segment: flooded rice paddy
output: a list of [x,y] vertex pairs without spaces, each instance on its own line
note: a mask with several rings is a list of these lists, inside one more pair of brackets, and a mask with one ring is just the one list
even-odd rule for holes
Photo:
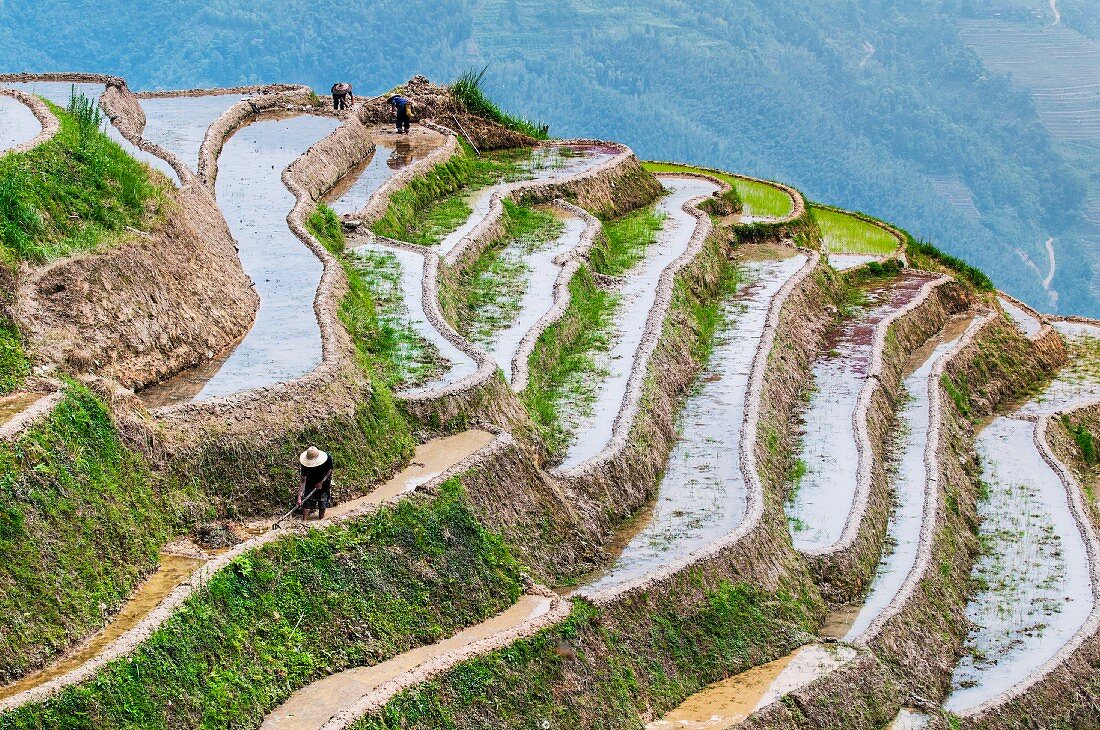
[[173,97],[140,99],[146,118],[146,124],[142,134],[143,138],[174,154],[194,171],[198,170],[199,152],[208,127],[234,104],[248,97],[238,94],[215,94],[192,97]]
[[830,253],[828,259],[831,266],[838,271],[845,271],[853,269],[876,260],[881,257],[876,255],[866,254]]
[[795,547],[802,551],[827,549],[841,539],[856,495],[858,484],[858,452],[854,418],[860,393],[866,383],[872,357],[876,330],[880,322],[915,299],[928,276],[914,273],[902,275],[868,290],[865,303],[831,331],[826,344],[826,354],[818,358],[813,367],[813,387],[804,416],[801,457],[805,472],[792,494],[787,506],[787,512]]
[[[164,389],[175,390],[173,402],[213,398],[293,379],[307,373],[320,364],[322,353],[319,329],[313,307],[314,295],[323,270],[320,260],[288,227],[286,218],[296,201],[281,179],[282,170],[313,144],[332,132],[339,123],[336,119],[306,115],[288,118],[263,117],[236,132],[226,143],[220,157],[216,188],[216,198],[239,248],[241,264],[254,283],[261,300],[252,329],[209,377],[202,381],[194,372],[184,373],[138,394],[148,402],[164,403]],[[191,387],[181,388],[182,381],[191,381]]]
[[17,99],[7,96],[0,96],[0,153],[33,139],[42,129],[41,124],[34,115],[30,108]]
[[953,348],[965,332],[969,320],[955,320],[944,331],[916,353],[909,363],[917,368],[905,378],[904,385],[908,398],[899,415],[902,443],[894,480],[894,508],[887,527],[887,547],[879,564],[867,596],[844,638],[849,641],[862,634],[896,596],[916,563],[930,478],[925,460],[930,428],[930,374],[936,362]]
[[988,494],[979,506],[983,552],[973,569],[973,579],[979,587],[967,605],[967,616],[971,624],[964,656],[954,670],[951,693],[944,704],[948,710],[959,711],[975,707],[1028,678],[1065,645],[1084,624],[1093,608],[1092,567],[1064,485],[1056,472],[1044,460],[1035,443],[1035,418],[1100,397],[1100,379],[1095,369],[1099,329],[1091,325],[1062,325],[1074,360],[1061,371],[1045,391],[1008,415],[996,416],[979,434],[976,445]]
[[740,462],[740,428],[744,416],[750,371],[757,346],[763,334],[771,301],[785,282],[805,264],[806,256],[797,255],[781,260],[748,262],[741,270],[744,278],[737,292],[722,302],[724,325],[717,334],[710,361],[687,398],[680,417],[680,434],[660,483],[653,512],[645,524],[624,547],[611,568],[588,584],[583,592],[607,589],[648,573],[709,544],[734,531],[742,521],[748,499]]
[[343,178],[325,197],[326,202],[338,215],[353,215],[364,208],[374,193],[397,172],[428,156],[442,145],[446,139],[440,134],[424,127],[416,127],[407,136],[388,133],[376,128],[369,131],[376,145],[376,150]]
[[1024,335],[1032,337],[1038,334],[1041,328],[1041,322],[1032,314],[1010,300],[1000,296],[998,300],[1001,307],[1012,320]]
[[688,248],[697,224],[697,219],[682,209],[684,204],[697,197],[709,196],[719,189],[717,185],[707,180],[666,177],[658,177],[670,192],[657,203],[657,213],[664,216],[664,225],[643,259],[624,275],[619,291],[620,303],[614,317],[612,344],[605,362],[607,374],[597,386],[594,407],[577,419],[572,440],[563,463],[564,468],[577,466],[599,453],[612,438],[614,425],[625,399],[628,385],[649,315],[656,301],[660,274]]

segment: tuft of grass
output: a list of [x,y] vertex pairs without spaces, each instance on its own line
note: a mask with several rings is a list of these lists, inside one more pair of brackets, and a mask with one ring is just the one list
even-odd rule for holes
[[18,389],[30,371],[30,363],[24,351],[21,336],[15,325],[6,317],[0,314],[0,396],[6,395]]
[[564,228],[564,224],[551,213],[521,206],[509,200],[504,200],[504,234],[483,252],[473,264],[462,271],[453,287],[446,287],[441,293],[443,308],[454,325],[461,333],[482,345],[491,345],[496,333],[510,325],[519,313],[519,304],[527,287],[526,276],[530,269],[524,257],[542,249],[556,240]]
[[736,194],[739,204],[736,209],[748,216],[781,218],[789,215],[792,209],[791,198],[781,189],[764,182],[746,179],[718,171],[681,164],[646,162],[642,166],[648,171],[655,174],[666,172],[698,172],[723,180],[731,185]]
[[899,241],[889,231],[860,218],[838,210],[816,206],[810,206],[811,215],[821,231],[823,240],[829,253],[867,254],[879,256],[891,254],[899,247]]
[[53,139],[30,150],[0,158],[0,262],[12,267],[18,261],[44,262],[98,247],[125,233],[127,228],[149,229],[156,220],[160,207],[166,199],[167,182],[155,182],[146,166],[131,157],[101,130],[103,121],[96,106],[84,96],[74,94],[66,110],[50,105],[60,122],[60,131]]
[[592,249],[589,258],[596,272],[610,276],[621,275],[643,259],[649,246],[656,241],[657,234],[662,228],[664,220],[663,216],[655,212],[653,206],[635,211],[615,220],[605,221],[603,229],[604,240]]
[[479,71],[470,70],[463,73],[449,88],[454,99],[468,112],[497,123],[507,128],[540,140],[549,139],[549,125],[532,121],[504,112],[498,105],[488,98],[483,89],[483,81],[489,66],[486,66]]
[[1094,466],[1100,463],[1100,457],[1097,452],[1095,441],[1091,433],[1084,424],[1074,424],[1068,415],[1063,415],[1061,418],[1062,424],[1073,437],[1081,453],[1081,457],[1087,466]]
[[452,479],[431,499],[411,499],[341,525],[296,534],[245,553],[215,575],[205,587],[194,594],[130,656],[109,663],[93,677],[45,701],[4,714],[0,724],[5,729],[116,727],[176,728],[252,728],[297,688],[349,667],[373,665],[418,646],[430,644],[496,614],[513,604],[522,592],[521,569],[497,536],[483,529],[467,505],[461,483]]
[[937,268],[934,264],[938,264],[954,273],[961,279],[968,282],[978,290],[992,292],[996,289],[993,283],[985,273],[962,259],[946,253],[926,241],[910,239],[907,248],[907,254],[913,266],[920,268],[929,268],[933,270]]

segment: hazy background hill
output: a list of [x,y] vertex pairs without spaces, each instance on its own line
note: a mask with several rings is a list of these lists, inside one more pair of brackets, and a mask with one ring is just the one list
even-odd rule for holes
[[[299,81],[325,91],[334,80],[351,80],[359,92],[379,93],[418,72],[444,82],[464,70],[489,64],[488,89],[506,108],[549,122],[556,136],[601,136],[626,141],[643,157],[681,159],[793,182],[811,197],[887,218],[988,270],[1000,286],[1042,308],[1100,316],[1100,26],[1093,0],[862,0],[818,0],[779,4],[766,0],[658,0],[634,4],[623,0],[450,0],[308,0],[133,2],[16,2],[0,0],[0,68],[7,70],[89,70],[123,74],[135,88],[208,86],[271,81]],[[1046,242],[1051,239],[1057,270],[1050,274]]]

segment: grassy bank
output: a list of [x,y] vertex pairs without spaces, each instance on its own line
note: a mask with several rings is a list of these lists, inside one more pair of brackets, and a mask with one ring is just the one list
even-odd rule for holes
[[0,312],[0,396],[6,395],[18,389],[30,371],[30,363],[24,351],[21,336],[14,324]]
[[514,602],[521,593],[520,569],[496,537],[483,530],[467,508],[460,484],[453,480],[433,499],[413,499],[343,525],[292,536],[243,555],[219,573],[128,658],[112,662],[87,682],[67,689],[49,701],[0,716],[0,729],[15,730],[54,728],[254,728],[295,689],[346,667],[375,664],[420,645],[431,643],[496,614]]
[[[510,325],[519,313],[519,304],[527,287],[526,275],[531,269],[524,258],[543,249],[556,240],[564,228],[564,224],[551,213],[521,206],[508,200],[504,202],[503,234],[482,252],[478,259],[460,272],[453,285],[443,286],[440,296],[443,311],[459,332],[481,345],[490,345],[496,333]],[[508,367],[508,363],[499,363],[503,367]]]
[[12,442],[0,444],[0,572],[0,681],[17,677],[24,669],[67,648],[71,643],[102,625],[144,575],[156,567],[158,550],[177,521],[168,496],[159,491],[145,462],[121,443],[105,406],[83,386],[69,385],[65,397],[50,416]]
[[647,249],[656,239],[663,220],[649,207],[604,224],[604,235],[590,251],[590,263],[581,267],[570,282],[570,303],[561,319],[546,329],[538,339],[529,361],[529,381],[520,398],[536,425],[541,436],[553,454],[562,455],[568,444],[570,423],[592,409],[602,368],[598,361],[600,354],[609,350],[611,328],[619,297],[600,285],[595,274],[619,276],[643,258]]
[[549,125],[522,118],[505,112],[484,93],[482,83],[488,67],[487,66],[480,71],[468,71],[463,73],[449,88],[455,100],[470,113],[497,123],[507,128],[540,140],[549,139]]
[[459,150],[450,159],[415,177],[404,187],[394,192],[384,215],[372,224],[371,230],[378,235],[422,245],[438,244],[446,235],[460,226],[473,212],[464,198],[474,191],[502,181],[520,180],[529,176],[524,164],[530,160],[531,149],[523,149],[495,151],[479,156],[463,141]]
[[816,629],[808,599],[784,592],[768,594],[749,584],[724,582],[705,592],[701,600],[683,606],[664,601],[638,602],[636,612],[621,611],[625,616],[609,616],[584,601],[575,601],[573,613],[566,621],[490,654],[468,661],[434,679],[398,695],[378,714],[359,720],[353,730],[416,730],[422,728],[575,728],[580,727],[639,728],[642,712],[670,708],[711,681],[737,673],[802,642],[803,633]]
[[791,199],[782,189],[766,183],[739,177],[718,171],[686,165],[665,163],[647,162],[642,164],[646,170],[654,174],[665,172],[694,172],[710,176],[727,182],[736,194],[736,209],[748,216],[781,218],[790,214],[792,207]]
[[12,267],[19,261],[43,262],[104,245],[125,234],[128,227],[147,230],[154,224],[166,199],[166,184],[154,181],[147,168],[129,155],[101,131],[102,118],[96,106],[83,96],[76,96],[65,110],[50,105],[60,122],[60,131],[53,139],[28,151],[0,158],[0,262]]

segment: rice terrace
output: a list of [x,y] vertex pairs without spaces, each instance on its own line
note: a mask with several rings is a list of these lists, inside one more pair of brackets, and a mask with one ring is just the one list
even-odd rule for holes
[[554,138],[548,126],[506,113],[487,97],[475,72],[442,86],[421,75],[367,97],[334,87],[332,101],[299,84],[139,92],[120,77],[79,73],[0,75],[0,729],[90,728],[453,729],[993,728],[1100,727],[1100,509],[1100,320],[1043,314],[997,289],[984,272],[883,220],[807,198],[788,184],[673,161],[643,160],[617,140]]

